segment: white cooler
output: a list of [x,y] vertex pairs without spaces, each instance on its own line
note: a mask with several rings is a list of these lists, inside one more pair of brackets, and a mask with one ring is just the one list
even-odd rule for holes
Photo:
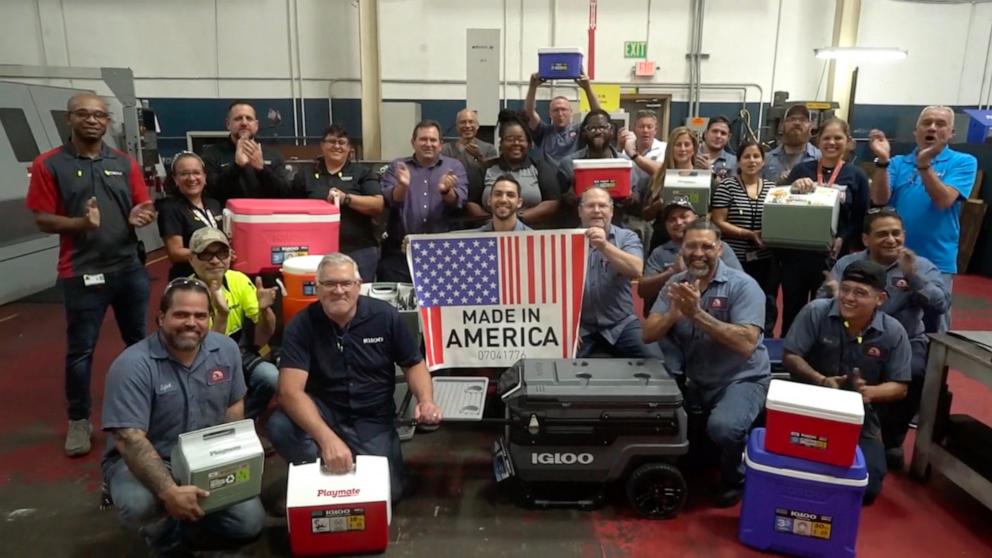
[[344,474],[333,474],[324,471],[319,462],[296,465],[290,464],[287,488],[287,517],[291,551],[294,556],[308,556],[384,552],[388,544],[388,526],[391,520],[391,489],[388,461],[386,457],[358,455],[354,471]]
[[790,194],[790,185],[770,189],[763,203],[762,238],[765,244],[772,247],[822,251],[828,250],[837,232],[840,203],[840,191],[834,188],[818,187],[811,194]]
[[173,476],[180,485],[195,485],[211,494],[199,503],[206,514],[260,495],[264,460],[264,451],[255,431],[254,420],[241,420],[181,434],[172,452],[171,460]]
[[690,203],[697,214],[704,217],[709,210],[712,184],[712,171],[695,169],[671,169],[666,171],[664,187],[662,194],[663,203],[667,206],[672,203]]

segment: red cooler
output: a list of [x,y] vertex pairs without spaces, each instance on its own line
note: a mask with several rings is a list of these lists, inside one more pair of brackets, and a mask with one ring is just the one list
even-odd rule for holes
[[801,458],[842,467],[852,467],[864,418],[864,406],[861,394],[853,391],[841,390],[781,380],[771,380],[766,402],[767,413],[765,447],[767,451],[783,455]]
[[324,472],[318,462],[299,465],[290,464],[287,489],[287,517],[291,552],[295,556],[317,556],[384,552],[388,543],[388,526],[391,520],[390,482],[388,461],[385,457],[358,455],[354,472],[339,475]]
[[609,159],[577,159],[573,161],[575,192],[577,196],[581,196],[583,192],[594,187],[602,188],[608,191],[611,197],[616,199],[627,198],[631,195],[631,181],[632,163],[629,159],[615,158]]
[[233,199],[228,201],[224,214],[224,229],[232,240],[232,247],[238,256],[232,268],[247,274],[251,274],[278,269],[288,258],[313,254],[328,254],[338,251],[340,218],[339,209],[323,200]]

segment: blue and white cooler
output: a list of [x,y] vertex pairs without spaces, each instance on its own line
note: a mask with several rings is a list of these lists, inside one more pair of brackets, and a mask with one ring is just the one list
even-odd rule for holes
[[824,558],[854,557],[863,496],[868,479],[864,457],[858,447],[853,466],[846,468],[766,452],[764,443],[765,428],[755,428],[750,435],[744,457],[746,468],[744,492],[739,531],[739,540],[747,546],[764,551],[774,551],[796,556]]
[[579,48],[569,47],[538,48],[538,73],[541,78],[546,80],[555,79],[578,79],[583,71],[583,54]]

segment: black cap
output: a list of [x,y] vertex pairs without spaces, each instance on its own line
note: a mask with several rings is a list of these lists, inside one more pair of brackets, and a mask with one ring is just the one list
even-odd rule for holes
[[811,116],[810,112],[808,108],[805,104],[792,104],[787,110],[785,114],[785,118],[788,118],[791,114],[796,113],[802,113],[808,120]]
[[662,222],[666,221],[672,211],[678,208],[683,208],[692,211],[698,215],[691,203],[687,200],[683,199],[675,199],[664,207],[660,217]]
[[880,290],[884,290],[886,285],[886,269],[881,265],[870,260],[861,260],[852,263],[844,270],[841,281],[852,281],[870,286]]

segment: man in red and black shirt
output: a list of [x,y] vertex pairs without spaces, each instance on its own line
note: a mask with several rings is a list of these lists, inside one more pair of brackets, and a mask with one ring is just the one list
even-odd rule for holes
[[42,154],[33,161],[26,203],[42,232],[60,235],[58,282],[64,295],[67,327],[67,343],[65,391],[68,402],[69,427],[65,447],[68,456],[82,455],[89,452],[92,429],[89,419],[91,402],[90,383],[92,356],[106,310],[112,306],[124,342],[129,345],[144,339],[149,291],[148,277],[138,257],[135,227],[147,225],[156,218],[138,163],[125,153],[107,146],[102,140],[110,119],[106,104],[95,94],[77,94],[69,100],[67,109],[71,135],[65,144]]

